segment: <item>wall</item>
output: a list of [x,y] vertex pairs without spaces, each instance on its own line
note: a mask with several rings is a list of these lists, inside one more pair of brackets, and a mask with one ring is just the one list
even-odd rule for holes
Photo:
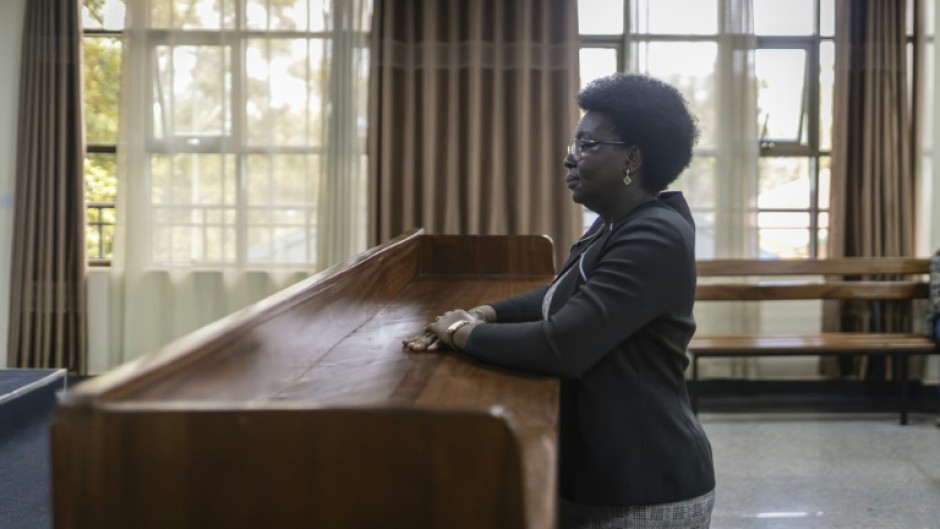
[[13,200],[15,184],[18,102],[20,71],[20,57],[22,30],[26,0],[3,0],[2,13],[0,17],[0,52],[3,56],[0,66],[0,367],[7,367],[7,343],[9,312],[9,284],[11,257],[13,213]]

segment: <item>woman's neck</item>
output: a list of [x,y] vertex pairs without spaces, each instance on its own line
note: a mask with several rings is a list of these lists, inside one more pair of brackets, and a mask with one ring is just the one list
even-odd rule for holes
[[658,193],[642,194],[632,195],[624,200],[622,200],[608,211],[602,212],[598,212],[599,216],[603,219],[606,225],[610,225],[617,220],[623,218],[644,203],[654,200],[658,197]]

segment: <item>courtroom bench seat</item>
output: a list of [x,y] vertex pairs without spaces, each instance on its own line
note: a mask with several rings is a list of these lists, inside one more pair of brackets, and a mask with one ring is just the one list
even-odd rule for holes
[[[929,297],[929,288],[925,278],[929,270],[929,261],[925,259],[887,258],[842,258],[817,260],[750,260],[740,259],[697,261],[697,270],[700,282],[696,292],[696,301],[862,300],[871,304],[878,311],[884,301],[908,302]],[[891,358],[897,367],[897,376],[901,393],[899,411],[901,424],[906,424],[909,404],[907,377],[909,356],[940,354],[940,346],[926,335],[909,333],[861,332],[823,332],[806,334],[779,334],[695,335],[688,346],[692,364],[692,382],[695,387],[699,379],[699,359],[716,357],[882,355]],[[787,276],[787,282],[748,282],[763,276]],[[737,281],[701,282],[702,278],[741,278]],[[692,399],[693,409],[698,411],[698,396],[693,387]],[[919,316],[915,315],[915,326],[919,321]]]

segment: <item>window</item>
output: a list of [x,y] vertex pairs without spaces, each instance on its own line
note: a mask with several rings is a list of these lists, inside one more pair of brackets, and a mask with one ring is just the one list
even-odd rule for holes
[[[355,2],[333,4],[327,0],[153,0],[133,4],[147,25],[133,30],[136,44],[125,73],[131,78],[127,120],[135,129],[127,132],[135,146],[128,170],[135,174],[126,189],[135,239],[147,242],[134,248],[136,258],[151,267],[317,267],[318,246],[330,243],[316,231],[338,205],[324,197],[366,196],[366,111],[368,64],[368,11]],[[102,260],[110,258],[114,219],[116,138],[122,31],[133,31],[123,26],[124,0],[86,0],[86,103],[89,127],[86,172],[89,205],[88,224],[90,254]],[[366,240],[365,199],[357,201],[355,226],[348,227],[348,238],[358,247]],[[324,174],[350,176],[339,183],[320,177]]]
[[828,201],[832,121],[832,100],[834,77],[834,0],[801,0],[793,2],[754,0],[754,26],[758,48],[755,53],[755,67],[758,86],[758,129],[760,140],[758,215],[759,245],[762,257],[825,257],[828,232]]
[[[834,33],[834,0],[753,0],[753,26],[756,42],[754,65],[757,82],[757,128],[760,144],[755,222],[760,258],[825,257],[829,223],[829,169],[831,164],[833,91],[835,66]],[[702,134],[692,164],[680,178],[681,188],[693,198],[692,205],[699,229],[698,251],[701,257],[712,257],[717,210],[715,206],[716,124],[714,111],[717,106],[716,70],[723,45],[719,26],[720,12],[733,8],[733,0],[579,0],[580,70],[582,87],[592,79],[618,71],[644,72],[673,84],[685,95],[692,111],[699,117]],[[911,43],[913,23],[907,24]],[[594,220],[588,211],[585,222]],[[907,16],[913,20],[913,8]]]
[[124,0],[84,0],[83,13],[83,48],[84,92],[86,135],[86,156],[84,162],[84,170],[86,201],[86,252],[90,265],[107,265],[111,259],[113,234],[115,220],[117,135],[122,51],[122,34],[124,26],[125,8]]

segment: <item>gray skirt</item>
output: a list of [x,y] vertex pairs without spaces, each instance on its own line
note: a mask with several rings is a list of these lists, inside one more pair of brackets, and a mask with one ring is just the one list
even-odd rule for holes
[[579,504],[560,499],[559,510],[559,529],[709,529],[714,500],[714,490],[707,494],[687,500],[672,503],[630,507],[604,507]]

